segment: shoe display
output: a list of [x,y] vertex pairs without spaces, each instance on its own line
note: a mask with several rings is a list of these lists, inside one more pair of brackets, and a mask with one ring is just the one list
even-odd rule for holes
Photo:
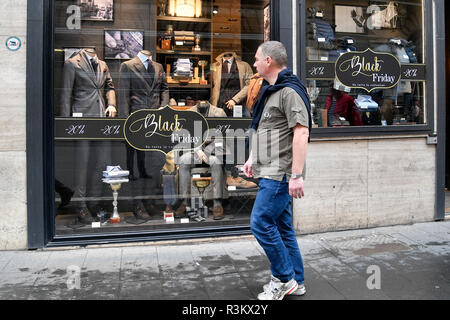
[[182,218],[186,217],[186,206],[183,202],[177,209],[175,212],[174,217],[177,218]]
[[128,177],[130,172],[127,170],[122,170],[120,166],[107,166],[106,170],[104,171],[103,172],[103,177],[107,178],[111,178]]
[[142,203],[141,203],[135,207],[134,214],[137,219],[145,220],[149,220],[150,219],[150,215],[149,214]]
[[230,176],[230,177],[227,178],[226,182],[228,186],[236,186],[237,189],[246,189],[257,188],[257,184],[253,182],[249,181],[246,180],[240,177],[234,178]]
[[85,224],[91,224],[93,221],[94,223],[94,218],[92,216],[91,212],[86,208],[82,208],[78,214],[78,219],[80,223]]
[[298,285],[294,278],[285,283],[281,282],[280,280],[273,276],[272,276],[270,282],[266,288],[263,293],[258,294],[258,300],[282,300],[285,295],[289,295],[298,289]]
[[[306,293],[306,289],[304,285],[305,284],[298,284],[298,288],[293,292],[289,295],[297,296],[301,296],[305,294]],[[270,282],[269,283],[264,285],[263,288],[264,291],[268,291],[269,290]]]
[[221,206],[215,206],[213,210],[213,219],[216,220],[220,220],[224,218],[223,209],[223,207]]

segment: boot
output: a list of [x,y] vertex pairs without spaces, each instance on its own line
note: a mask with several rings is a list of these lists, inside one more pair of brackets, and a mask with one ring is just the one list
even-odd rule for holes
[[174,214],[175,218],[182,218],[186,217],[186,206],[183,202],[177,209]]
[[80,210],[78,214],[78,219],[80,223],[85,224],[90,224],[95,221],[94,220],[91,213],[88,208],[85,207]]
[[216,220],[220,220],[224,218],[223,209],[224,208],[220,205],[216,206],[215,206],[213,210],[213,219]]
[[149,214],[145,208],[142,202],[137,205],[136,206],[134,210],[134,214],[137,219],[145,220],[149,220],[150,219],[150,215]]

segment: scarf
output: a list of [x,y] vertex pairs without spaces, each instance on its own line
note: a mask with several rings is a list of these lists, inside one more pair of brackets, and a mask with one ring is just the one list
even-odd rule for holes
[[[294,75],[290,69],[286,68],[279,73],[276,83],[274,85],[270,85],[266,83],[262,88],[258,99],[254,107],[253,112],[253,117],[251,127],[252,129],[257,130],[264,109],[266,98],[270,96],[273,93],[284,88],[288,87],[293,89],[297,92],[304,102],[308,112],[309,126],[309,135],[311,135],[312,126],[311,111],[310,101],[307,92],[306,88],[296,75]],[[310,137],[307,141],[310,142]]]

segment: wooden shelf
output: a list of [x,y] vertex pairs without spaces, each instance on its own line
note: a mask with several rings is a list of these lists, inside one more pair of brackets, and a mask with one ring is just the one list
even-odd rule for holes
[[209,89],[211,88],[211,84],[206,85],[194,84],[175,84],[171,83],[173,84],[168,84],[166,85],[170,88],[178,88],[195,89]]
[[157,21],[169,21],[186,22],[205,23],[211,23],[212,21],[212,19],[208,18],[196,18],[182,17],[162,16],[157,16]]
[[208,56],[212,54],[212,52],[208,51],[183,51],[165,50],[157,49],[156,52],[157,54],[161,54],[180,55],[197,55]]

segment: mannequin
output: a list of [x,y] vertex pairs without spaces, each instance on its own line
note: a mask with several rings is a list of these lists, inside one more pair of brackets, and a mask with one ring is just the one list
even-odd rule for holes
[[235,105],[243,104],[246,102],[249,83],[253,73],[252,69],[248,63],[241,60],[235,52],[225,52],[217,57],[211,68],[213,70],[212,81],[213,86],[211,100],[211,104],[223,109],[228,117],[233,117],[233,109]]
[[[61,110],[60,115],[64,117],[115,117],[117,113],[115,92],[113,82],[108,67],[105,62],[98,59],[95,49],[91,48],[85,48],[73,57],[67,60],[64,65],[63,74],[63,85],[61,99]],[[97,143],[82,140],[84,141],[76,141],[75,150],[76,161],[75,170],[75,180],[76,190],[82,199],[80,210],[78,214],[78,219],[81,223],[88,224],[94,221],[91,211],[88,207],[85,199],[87,195],[87,186],[94,186],[101,181],[101,174],[111,157],[108,143]],[[104,148],[95,154],[91,151],[95,147]],[[88,169],[94,169],[93,173],[88,172]],[[88,184],[88,178],[92,180]]]
[[[124,118],[128,117],[133,112],[143,109],[157,109],[162,106],[166,106],[169,102],[169,90],[166,81],[166,76],[162,65],[152,60],[152,53],[147,50],[141,50],[134,59],[125,62],[121,64],[119,75],[119,115]],[[127,168],[130,172],[130,176],[132,180],[137,180],[136,173],[134,167],[134,157],[136,153],[137,159],[137,167],[141,179],[146,179],[151,178],[146,171],[145,165],[147,156],[146,152],[135,150],[126,143],[127,155]],[[151,216],[140,199],[134,203],[134,213],[137,219],[148,220]],[[150,192],[146,186],[148,181],[143,180],[138,182],[141,195]],[[149,210],[156,214],[160,214],[151,203]]]
[[[180,218],[185,216],[187,203],[190,197],[191,179],[191,169],[195,167],[196,164],[207,164],[211,169],[211,187],[213,188],[214,204],[213,210],[214,220],[218,220],[223,219],[223,209],[222,204],[224,179],[223,178],[223,159],[220,158],[220,150],[213,149],[215,150],[212,152],[208,152],[207,146],[215,142],[209,141],[202,146],[190,152],[184,153],[177,161],[180,167],[179,170],[179,184],[180,194],[183,202],[175,212],[175,217]],[[188,110],[198,112],[205,117],[226,117],[224,110],[211,105],[206,101],[201,101],[200,103]]]

